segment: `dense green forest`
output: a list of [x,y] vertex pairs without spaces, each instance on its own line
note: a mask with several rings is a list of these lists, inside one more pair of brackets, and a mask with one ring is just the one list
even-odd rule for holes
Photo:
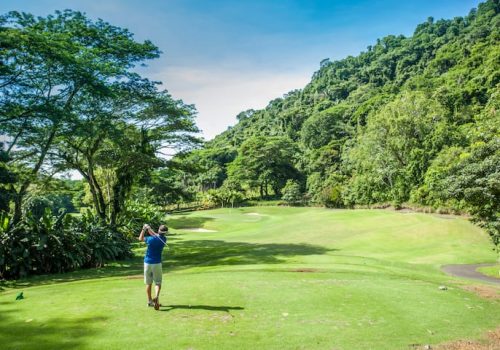
[[[159,56],[160,50],[149,41],[137,42],[129,31],[99,20],[93,21],[80,12],[66,10],[44,18],[25,13],[11,12],[0,17],[0,134],[4,141],[0,148],[0,278],[14,278],[33,273],[63,272],[77,268],[99,266],[108,261],[131,256],[129,238],[145,222],[155,223],[163,216],[162,212],[148,206],[148,200],[139,200],[137,193],[151,180],[151,171],[167,165],[162,153],[165,148],[174,147],[181,150],[200,143],[193,135],[198,131],[194,121],[195,108],[174,99],[156,82],[151,81],[137,73],[135,67]],[[55,176],[69,172],[78,173],[83,180],[71,180]]]
[[[32,273],[62,272],[81,267],[99,266],[107,261],[130,256],[130,238],[145,221],[155,226],[163,220],[165,210],[181,205],[232,206],[262,199],[287,204],[353,208],[359,206],[415,206],[468,214],[490,234],[496,246],[500,245],[500,21],[498,0],[488,0],[464,17],[436,21],[431,18],[417,27],[412,37],[386,36],[357,56],[335,61],[323,60],[307,86],[271,101],[265,109],[241,111],[236,125],[204,144],[196,137],[195,107],[175,99],[159,84],[137,73],[136,68],[161,55],[159,50],[151,41],[137,42],[131,32],[100,20],[92,21],[80,12],[68,10],[44,17],[12,11],[0,17],[0,266],[0,278],[17,278]],[[59,176],[67,172],[80,175],[81,181]],[[166,151],[176,149],[176,157],[167,158]]]
[[418,25],[412,37],[390,35],[381,39],[357,56],[335,61],[323,60],[307,86],[271,101],[265,109],[242,111],[237,117],[238,123],[206,144],[202,149],[179,156],[174,160],[188,169],[170,173],[171,182],[178,185],[177,195],[188,199],[201,198],[224,206],[248,198],[282,198],[290,203],[306,203],[331,207],[351,207],[376,204],[422,206],[442,210],[472,214],[476,222],[488,230],[495,242],[499,244],[500,214],[500,28],[499,1],[491,0],[481,4],[465,17],[436,21],[432,18]]

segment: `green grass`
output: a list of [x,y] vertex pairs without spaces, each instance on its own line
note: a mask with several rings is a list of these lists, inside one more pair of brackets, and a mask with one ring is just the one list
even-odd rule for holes
[[[385,349],[408,349],[411,344],[434,344],[462,338],[475,338],[500,325],[500,301],[481,298],[459,287],[465,283],[475,283],[446,276],[438,269],[442,264],[495,262],[497,258],[485,233],[464,219],[379,210],[331,210],[312,208],[251,207],[239,209],[223,209],[173,216],[167,222],[172,228],[168,249],[164,253],[164,275],[163,306],[160,312],[147,308],[142,280],[141,246],[136,247],[137,259],[95,270],[85,270],[63,275],[41,276],[8,284],[0,295],[0,348],[5,349]],[[15,295],[22,290],[27,299],[15,301]],[[192,228],[204,228],[218,232],[191,232]],[[438,288],[442,285],[449,287],[444,291]]]
[[496,265],[494,266],[482,267],[477,269],[477,271],[485,275],[498,278],[500,279],[500,265]]

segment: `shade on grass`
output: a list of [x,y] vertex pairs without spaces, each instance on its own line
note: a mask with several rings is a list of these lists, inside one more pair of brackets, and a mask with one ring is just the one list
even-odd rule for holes
[[[439,268],[441,264],[495,262],[496,258],[486,234],[463,219],[420,214],[369,210],[350,211],[301,208],[260,207],[206,211],[168,218],[173,233],[169,238],[169,248],[164,253],[164,305],[158,313],[146,307],[141,275],[141,258],[95,270],[85,270],[69,274],[39,277],[13,284],[0,293],[0,342],[2,349],[405,349],[412,344],[433,344],[460,338],[474,338],[500,325],[500,303],[496,300],[485,300],[459,287],[464,281],[444,275]],[[182,229],[196,227],[210,229],[218,232],[193,232]],[[13,300],[21,287],[27,299],[20,301]],[[139,256],[145,248],[139,246],[136,251]],[[448,286],[446,292],[438,288],[442,285]]]

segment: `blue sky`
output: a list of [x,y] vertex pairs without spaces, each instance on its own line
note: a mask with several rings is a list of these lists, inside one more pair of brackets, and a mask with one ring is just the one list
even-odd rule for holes
[[208,140],[236,122],[235,117],[240,111],[251,108],[257,109],[265,107],[269,101],[291,90],[305,86],[323,58],[338,59],[357,54],[383,36],[391,34],[411,35],[415,27],[431,16],[438,19],[465,15],[481,1],[475,0],[386,0],[342,0],[163,0],[0,0],[0,13],[12,10],[23,11],[44,16],[56,10],[69,8],[86,12],[90,18],[101,18],[115,25],[128,28],[138,40],[151,39],[163,52],[161,58],[151,62],[140,71],[150,78],[162,81],[173,96],[196,106],[198,110],[197,123]]

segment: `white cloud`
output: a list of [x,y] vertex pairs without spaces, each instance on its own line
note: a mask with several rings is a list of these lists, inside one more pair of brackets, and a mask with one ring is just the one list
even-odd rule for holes
[[197,123],[206,139],[210,139],[236,122],[235,116],[240,112],[249,108],[258,109],[263,108],[273,99],[281,96],[291,90],[303,88],[310,80],[313,70],[278,72],[213,68],[205,69],[178,66],[167,68],[157,73],[153,78],[164,82],[165,86],[174,98],[181,99],[186,103],[195,104],[198,111]]

